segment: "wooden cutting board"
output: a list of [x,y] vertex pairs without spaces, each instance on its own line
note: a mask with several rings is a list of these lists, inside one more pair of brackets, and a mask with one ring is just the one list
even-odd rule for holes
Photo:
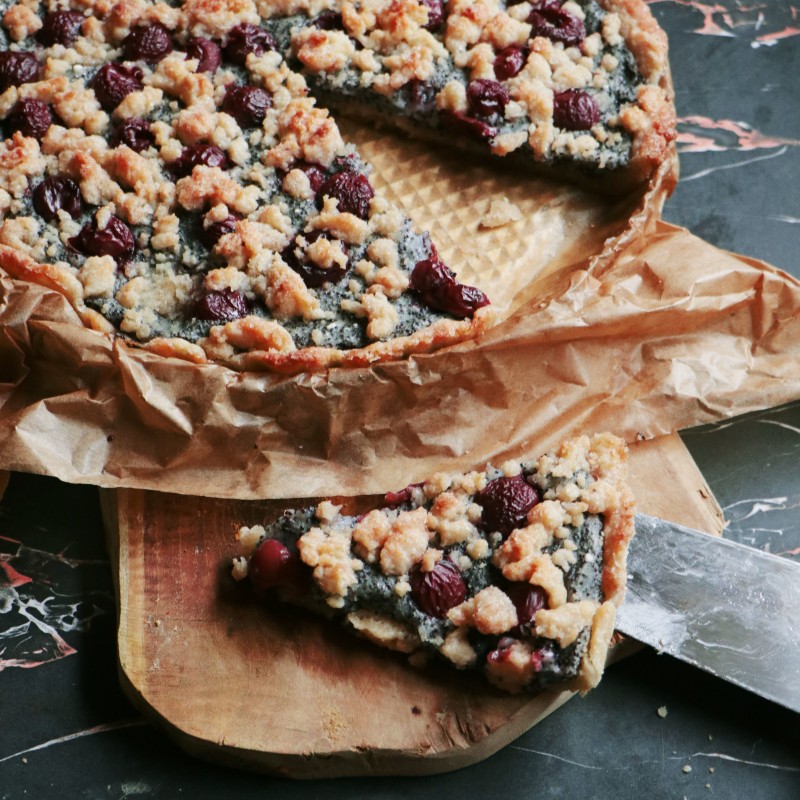
[[[302,778],[373,774],[425,774],[451,770],[479,761],[504,746],[572,697],[569,692],[547,691],[533,697],[504,695],[475,677],[447,669],[426,674],[410,667],[402,655],[380,650],[305,612],[255,603],[248,589],[230,578],[230,561],[236,550],[234,535],[239,526],[255,524],[279,516],[288,502],[253,502],[206,499],[132,490],[104,491],[104,512],[112,562],[117,566],[119,613],[118,645],[121,680],[128,695],[191,753],[231,764]],[[636,444],[631,450],[632,479],[641,510],[709,532],[721,533],[722,513],[678,435]],[[631,642],[616,645],[612,656],[621,657]]]

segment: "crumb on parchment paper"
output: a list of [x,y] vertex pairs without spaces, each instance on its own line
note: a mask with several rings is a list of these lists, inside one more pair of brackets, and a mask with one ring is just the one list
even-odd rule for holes
[[522,219],[522,213],[518,206],[512,203],[505,197],[491,199],[488,203],[486,209],[481,218],[480,225],[481,228],[497,228]]

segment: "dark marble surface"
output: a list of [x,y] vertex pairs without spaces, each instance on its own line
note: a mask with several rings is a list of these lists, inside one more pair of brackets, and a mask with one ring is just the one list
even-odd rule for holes
[[[191,759],[140,717],[121,694],[116,677],[113,590],[94,488],[15,474],[0,508],[0,799],[125,798],[314,797],[424,797],[581,798],[601,800],[728,798],[795,800],[800,797],[800,717],[664,656],[644,652],[610,668],[599,687],[583,699],[575,699],[498,754],[476,766],[446,775],[413,779],[350,779],[296,783],[226,769]],[[715,245],[766,260],[800,277],[800,62],[800,12],[794,0],[719,0],[705,4],[688,0],[664,0],[650,5],[670,36],[679,117],[682,181],[665,211],[667,220],[686,226]],[[728,537],[800,560],[800,403],[686,433],[683,437],[729,519]]]

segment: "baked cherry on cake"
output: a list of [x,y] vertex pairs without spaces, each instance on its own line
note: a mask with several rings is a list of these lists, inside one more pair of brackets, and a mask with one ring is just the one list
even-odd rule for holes
[[539,459],[458,475],[439,474],[387,496],[381,506],[357,517],[341,513],[341,507],[327,500],[314,507],[291,510],[270,524],[241,528],[238,539],[248,553],[234,560],[234,578],[248,578],[259,593],[273,594],[336,619],[376,644],[410,654],[415,662],[427,655],[461,669],[479,670],[493,683],[510,691],[535,690],[555,681],[585,691],[600,681],[617,609],[624,596],[627,548],[633,532],[633,499],[626,482],[626,446],[609,433],[575,438]]
[[202,362],[211,360],[237,367],[296,371],[342,364],[365,364],[463,340],[486,328],[492,316],[488,299],[480,290],[460,283],[424,233],[417,232],[402,213],[373,191],[367,166],[343,140],[333,119],[310,95],[303,76],[291,69],[250,3],[228,0],[170,5],[132,0],[75,3],[72,7],[27,0],[3,5],[0,61],[0,265],[14,277],[41,283],[64,293],[89,327],[125,338],[155,352]]

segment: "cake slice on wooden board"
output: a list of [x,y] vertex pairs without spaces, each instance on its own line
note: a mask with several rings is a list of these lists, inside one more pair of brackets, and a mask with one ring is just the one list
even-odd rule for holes
[[585,691],[599,682],[614,626],[615,610],[624,597],[626,553],[633,529],[633,498],[626,482],[626,445],[610,434],[573,438],[539,459],[457,475],[438,474],[426,481],[386,495],[384,505],[358,517],[342,513],[342,507],[327,499],[314,507],[291,510],[267,526],[242,527],[238,541],[249,553],[234,560],[234,578],[248,578],[259,591],[275,591],[281,598],[333,617],[376,644],[409,654],[415,664],[429,657],[483,672],[492,683],[508,691],[535,690],[554,682]]

